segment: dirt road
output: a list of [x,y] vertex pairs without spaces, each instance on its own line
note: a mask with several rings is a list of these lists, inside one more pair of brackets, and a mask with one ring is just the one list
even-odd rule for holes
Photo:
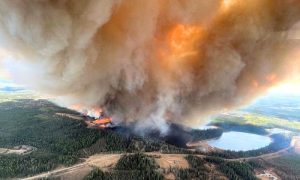
[[284,153],[288,152],[288,150],[292,149],[292,147],[288,147],[288,148],[283,149],[279,151],[272,153],[265,154],[258,156],[249,157],[243,158],[231,159],[227,159],[225,160],[232,161],[248,161],[258,159],[263,159],[268,160],[266,159],[271,159],[282,156]]
[[[111,169],[117,162],[124,153],[120,154],[99,154],[91,156],[83,161],[83,162],[70,167],[64,167],[57,169],[45,173],[22,179],[26,180],[35,180],[44,178],[49,177],[59,177],[64,180],[80,180],[88,174],[94,167],[98,167],[105,171]],[[185,158],[188,154],[164,154],[157,152],[152,152],[150,153],[146,153],[154,158],[158,165],[162,168],[176,167],[179,168],[188,168],[188,163]],[[233,159],[223,159],[229,161],[247,161],[257,159],[269,159],[278,157],[289,150],[291,148],[287,148],[274,153],[266,154],[254,157],[243,158]],[[196,155],[200,157],[205,157],[205,155]]]
[[[98,154],[92,156],[88,158],[83,162],[70,167],[64,167],[57,169],[44,173],[27,178],[23,178],[23,180],[33,180],[40,179],[48,177],[59,177],[64,180],[79,180],[86,176],[94,167],[98,167],[105,171],[111,169],[117,162],[123,154]],[[177,167],[178,168],[187,168],[190,166],[184,157],[188,154],[162,154],[158,152],[145,153],[152,156],[160,167],[163,168]]]
[[44,173],[30,177],[26,178],[23,178],[23,180],[33,180],[40,179],[48,177],[61,177],[62,179],[79,180],[86,176],[95,166],[100,168],[104,170],[106,170],[112,167],[120,158],[122,154],[99,154],[88,157],[84,162],[83,162],[70,167],[64,167],[57,169]]

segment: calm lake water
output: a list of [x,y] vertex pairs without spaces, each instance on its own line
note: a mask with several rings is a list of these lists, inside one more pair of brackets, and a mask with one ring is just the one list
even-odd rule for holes
[[271,138],[264,136],[248,133],[247,133],[231,131],[229,132],[224,132],[220,138],[218,139],[208,141],[208,144],[213,147],[216,147],[220,149],[238,151],[245,151],[257,149],[264,147],[268,145],[272,142]]

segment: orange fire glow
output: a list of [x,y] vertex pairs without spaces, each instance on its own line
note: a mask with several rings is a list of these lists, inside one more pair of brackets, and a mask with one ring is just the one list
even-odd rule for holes
[[252,86],[255,88],[266,88],[271,85],[276,83],[277,81],[277,75],[273,73],[270,74],[266,76],[265,77],[265,81],[258,81],[254,79],[252,81]]
[[92,116],[99,117],[101,116],[103,112],[102,108],[98,107],[93,107],[91,111],[93,112],[90,112],[94,115]]
[[170,33],[168,37],[168,39],[170,50],[170,55],[174,58],[180,59],[181,58],[188,56],[192,56],[197,54],[197,43],[200,39],[202,35],[202,31],[203,31],[201,27],[192,25],[187,25],[179,24],[175,26],[175,27]]
[[270,83],[274,83],[277,79],[277,75],[275,74],[270,74],[266,76],[266,80]]
[[70,109],[72,109],[82,113],[86,115],[98,118],[99,117],[103,114],[103,110],[102,108],[97,106],[98,107],[89,107],[79,104],[74,104],[70,106]]
[[235,2],[236,4],[236,0],[223,0],[221,6],[222,10],[228,10]]
[[199,56],[199,43],[201,39],[203,36],[203,31],[202,27],[197,25],[177,24],[169,32],[164,40],[166,44],[166,48],[161,48],[159,52],[161,62],[165,67],[169,68],[173,66],[174,65],[178,64],[182,65],[182,63],[192,63],[193,59],[194,60],[198,58],[194,58]]
[[252,83],[253,87],[258,88],[259,86],[259,85],[258,81],[254,80],[252,80]]
[[72,104],[70,108],[74,110],[79,111],[83,108],[81,104],[73,104],[73,106]]
[[106,117],[108,118],[98,119],[92,122],[95,124],[107,124],[112,122],[112,118],[110,117]]

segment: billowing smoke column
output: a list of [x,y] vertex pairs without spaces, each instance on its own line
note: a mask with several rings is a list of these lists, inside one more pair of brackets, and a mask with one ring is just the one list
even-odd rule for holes
[[296,40],[289,35],[289,31],[300,19],[300,2],[295,0],[137,0],[0,0],[0,47],[7,55],[3,68],[9,68],[13,77],[19,82],[34,90],[51,95],[62,105],[75,108],[81,111],[91,111],[96,108],[101,108],[107,113],[113,116],[114,121],[135,122],[141,127],[157,127],[163,130],[167,121],[191,125],[203,122],[203,117],[211,114],[243,105],[272,86],[298,73],[299,60],[287,57],[299,47]]

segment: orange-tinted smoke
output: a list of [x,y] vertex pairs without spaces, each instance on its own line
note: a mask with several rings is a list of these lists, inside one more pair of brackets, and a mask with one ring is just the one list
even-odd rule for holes
[[127,123],[136,122],[139,126],[163,129],[169,121],[191,125],[204,123],[206,117],[226,109],[230,110],[246,104],[273,86],[299,75],[299,59],[289,57],[290,54],[299,51],[300,43],[295,39],[290,39],[289,32],[300,21],[300,5],[298,0],[214,0],[207,1],[193,0],[87,0],[83,1],[69,0],[60,1],[46,0],[25,0],[21,1],[4,0],[0,2],[0,49],[6,51],[9,55],[11,63],[5,67],[16,81],[36,91],[54,96],[57,103],[98,118],[103,113],[113,116],[114,121]]

